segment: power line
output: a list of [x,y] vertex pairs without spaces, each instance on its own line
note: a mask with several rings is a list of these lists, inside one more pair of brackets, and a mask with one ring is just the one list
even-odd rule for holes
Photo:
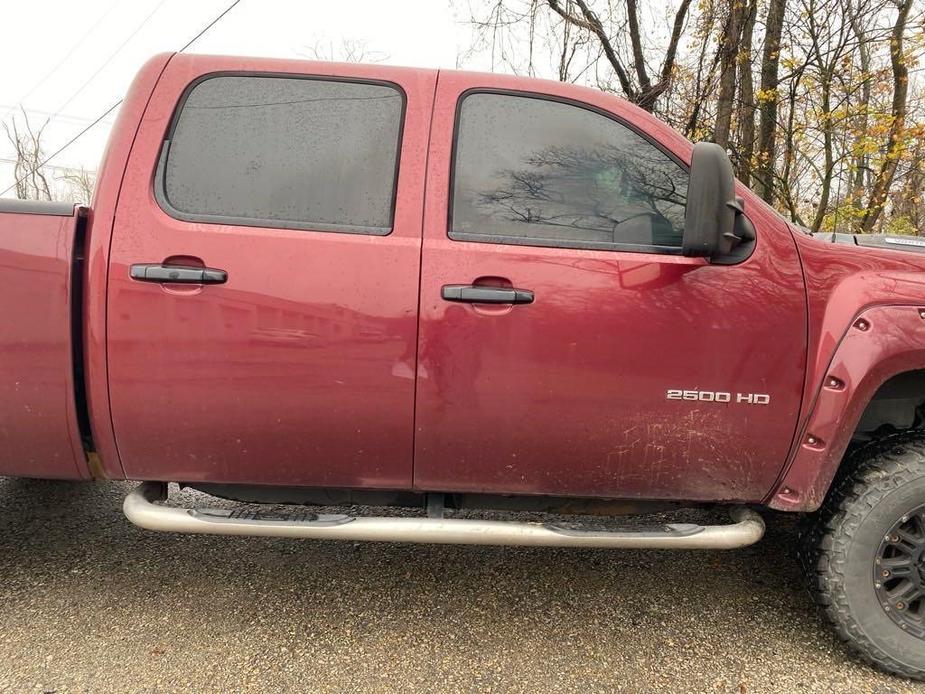
[[[48,164],[44,167],[56,171],[63,171],[68,172],[79,171],[82,167],[78,166],[56,165]],[[15,165],[19,163],[19,160],[4,157],[0,157],[0,164],[6,164]]]
[[143,28],[155,13],[157,13],[167,0],[160,0],[150,13],[146,16],[124,40],[104,61],[68,98],[56,111],[51,118],[52,120],[71,103],[111,62]]
[[17,105],[9,105],[7,110],[0,120],[5,120],[17,107],[22,106],[23,102],[27,99],[46,83],[49,78],[59,70],[84,42],[112,11],[119,4],[119,0],[115,0],[109,7],[83,34],[72,46],[64,56],[31,88],[19,99]]
[[[1,192],[0,196],[4,195],[14,188],[20,183],[47,164],[111,113],[122,103],[124,99],[120,99],[110,107],[56,151],[41,162],[26,174]],[[235,0],[230,5],[197,34],[181,48],[178,52],[182,53],[200,38],[241,2],[241,0]]]
[[236,6],[240,3],[241,0],[235,0],[219,15],[202,30],[181,48],[177,51],[181,53],[193,44]]
[[120,99],[64,145],[42,161],[27,173],[1,192],[0,196],[4,195],[51,161],[79,138],[107,116],[121,104],[124,99]]
[[[24,106],[20,104],[8,104],[0,103],[0,108],[9,108],[8,114],[19,107],[28,114],[36,114],[49,117],[55,115],[53,112]],[[79,116],[74,114],[62,113],[57,113],[57,120],[72,121],[82,123],[90,123],[94,118],[83,116]]]

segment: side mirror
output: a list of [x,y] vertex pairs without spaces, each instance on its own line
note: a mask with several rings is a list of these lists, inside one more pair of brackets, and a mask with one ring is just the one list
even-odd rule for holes
[[685,224],[682,241],[682,254],[691,257],[707,257],[713,259],[729,255],[744,239],[737,233],[742,209],[742,202],[735,197],[735,180],[732,165],[724,149],[715,143],[703,142],[694,144],[685,213]]

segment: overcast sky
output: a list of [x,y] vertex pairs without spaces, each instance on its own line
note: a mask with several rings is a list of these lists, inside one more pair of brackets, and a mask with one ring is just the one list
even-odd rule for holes
[[[232,0],[35,0],[3,3],[3,37],[0,48],[0,114],[7,123],[15,113],[21,122],[20,104],[26,108],[31,123],[38,126],[54,115],[46,129],[45,148],[51,154],[123,96],[138,67],[152,54],[179,49],[230,4]],[[310,58],[317,47],[328,57],[338,57],[344,41],[363,46],[381,62],[402,65],[452,68],[469,35],[447,0],[406,0],[397,3],[380,0],[243,0],[191,48],[189,52],[297,58]],[[96,169],[115,112],[51,162],[57,166]],[[11,155],[13,150],[0,131],[0,191],[12,183]]]

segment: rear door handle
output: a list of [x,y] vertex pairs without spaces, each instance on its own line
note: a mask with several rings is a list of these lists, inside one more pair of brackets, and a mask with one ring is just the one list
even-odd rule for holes
[[456,302],[493,304],[529,304],[534,302],[534,293],[529,290],[477,285],[443,285],[442,290],[442,298],[447,301]]
[[228,275],[226,271],[218,269],[200,267],[180,266],[156,264],[133,264],[130,268],[130,277],[138,281],[162,283],[183,284],[221,284],[226,282]]

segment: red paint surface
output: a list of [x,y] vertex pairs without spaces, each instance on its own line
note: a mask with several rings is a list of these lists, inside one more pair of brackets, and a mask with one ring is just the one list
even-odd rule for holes
[[0,323],[0,447],[0,475],[45,478],[78,478],[87,476],[76,424],[70,328],[70,273],[76,217],[0,213],[0,295],[3,301],[3,319]]
[[[799,429],[785,472],[768,501],[772,507],[784,510],[807,511],[816,509],[822,501],[864,408],[879,386],[891,377],[905,371],[925,368],[925,324],[917,310],[925,305],[925,259],[913,253],[825,243],[801,234],[796,238],[805,271],[810,325],[808,352],[812,357],[807,375]],[[860,331],[850,327],[860,315],[870,322],[870,330]],[[844,389],[825,388],[825,379],[833,376],[845,383]],[[821,443],[806,445],[809,436],[819,439]]]
[[[89,224],[84,336],[91,426],[106,477],[348,487],[377,487],[699,500],[765,500],[778,508],[807,511],[821,500],[864,405],[882,381],[904,370],[925,368],[925,324],[916,309],[925,301],[925,262],[913,254],[827,244],[795,234],[762,202],[739,185],[759,238],[752,257],[734,267],[657,254],[524,247],[449,241],[446,232],[453,119],[459,94],[475,86],[544,93],[593,105],[635,126],[685,162],[692,145],[667,126],[613,96],[557,82],[451,72],[421,70],[255,59],[161,55],[145,64],[125,100],[104,158]],[[200,75],[222,70],[346,76],[394,81],[407,93],[395,231],[384,237],[180,222],[162,212],[151,195],[156,158],[176,102],[185,87]],[[12,319],[1,334],[4,399],[2,474],[84,477],[73,409],[68,298],[73,219],[3,214],[0,246],[2,292]],[[128,265],[185,255],[229,272],[226,285],[179,289],[132,282]],[[533,305],[490,307],[446,303],[439,287],[479,280],[535,291]],[[666,401],[668,388],[769,394],[769,406]],[[868,332],[849,329],[860,312],[872,323]],[[827,374],[844,380],[844,389],[824,389]],[[34,387],[16,390],[22,374]],[[809,433],[823,443],[805,445]]]
[[[131,478],[348,487],[410,487],[412,478],[413,403],[419,269],[426,143],[436,72],[391,68],[179,55],[173,59],[159,81],[132,149],[115,219],[111,250],[108,299],[108,340],[111,405],[116,439],[126,474]],[[183,222],[166,215],[151,196],[156,160],[175,104],[188,83],[206,73],[228,70],[388,79],[405,90],[407,99],[393,233],[382,236]],[[183,255],[228,272],[227,284],[196,288],[140,283],[129,279],[128,266]]]
[[100,460],[100,473],[110,478],[124,478],[125,474],[115,442],[111,417],[107,360],[108,350],[106,339],[107,291],[110,245],[113,221],[129,154],[142,117],[155,85],[172,54],[160,54],[147,61],[134,80],[121,106],[102,159],[90,211],[84,277],[84,362],[89,413],[94,445]]
[[[711,266],[705,260],[655,254],[526,247],[452,241],[447,238],[447,198],[453,123],[459,94],[475,86],[547,93],[589,103],[640,128],[684,161],[689,161],[691,145],[656,119],[614,97],[571,85],[499,76],[440,73],[429,160],[422,279],[420,363],[418,381],[415,486],[423,489],[685,499],[757,499],[771,487],[789,448],[799,406],[804,373],[805,302],[795,245],[785,224],[745,191],[747,212],[759,230],[758,244],[750,259],[736,266]],[[481,276],[505,277],[513,286],[535,291],[535,303],[492,312],[440,300],[441,285],[469,283]],[[771,406],[666,401],[668,388],[771,394]]]

